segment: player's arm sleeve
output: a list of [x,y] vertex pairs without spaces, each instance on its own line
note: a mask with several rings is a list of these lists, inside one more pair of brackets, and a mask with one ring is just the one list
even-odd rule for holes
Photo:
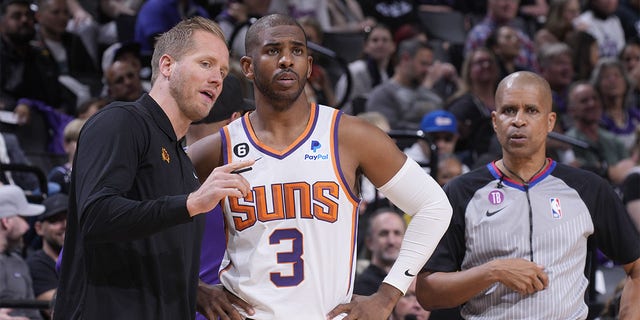
[[408,227],[404,237],[399,255],[393,266],[384,281],[398,289],[404,294],[417,274],[432,254],[449,225],[452,214],[452,208],[443,190],[414,160],[408,158],[403,166],[389,181],[378,189],[400,209],[413,217]]

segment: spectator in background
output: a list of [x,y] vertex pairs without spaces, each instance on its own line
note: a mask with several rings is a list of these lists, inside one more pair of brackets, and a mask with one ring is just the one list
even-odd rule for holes
[[[111,65],[117,61],[127,61],[138,70],[139,76],[142,81],[142,86],[145,91],[149,91],[151,86],[149,80],[151,76],[151,70],[149,66],[143,65],[139,44],[135,42],[118,42],[110,46],[103,52],[101,66],[103,75],[107,75],[106,74]],[[103,95],[105,92],[106,88],[103,88]]]
[[615,58],[601,59],[594,70],[591,81],[597,92],[602,102],[603,112],[600,126],[612,133],[622,142],[626,150],[630,150],[635,140],[635,135],[636,129],[640,127],[640,107],[631,99],[632,83],[624,67],[620,61]]
[[396,46],[400,43],[405,40],[412,39],[416,38],[425,43],[428,43],[428,37],[425,31],[417,26],[409,25],[403,25],[394,32],[393,36],[393,40]]
[[616,16],[619,18],[624,31],[626,41],[640,41],[640,0],[620,0],[617,8],[615,12]]
[[[38,47],[49,52],[57,64],[60,74],[69,76],[85,87],[85,90],[91,95],[95,95],[99,93],[100,87],[100,76],[101,72],[97,66],[97,61],[89,54],[80,37],[70,32],[66,31],[66,27],[70,19],[70,15],[67,6],[66,0],[37,0],[38,9],[35,13],[35,17],[39,27],[36,38]],[[75,106],[70,110],[65,111],[72,116],[75,112]],[[70,89],[75,88],[70,85]]]
[[47,179],[49,182],[57,184],[60,188],[60,192],[68,195],[71,181],[71,171],[77,143],[81,129],[85,121],[81,119],[74,119],[65,126],[63,133],[63,144],[65,152],[67,156],[67,162],[62,165],[54,167],[47,175]]
[[105,77],[107,87],[107,97],[113,101],[124,101],[131,102],[137,100],[144,92],[138,69],[128,61],[122,60],[116,61],[106,70]]
[[[425,133],[429,140],[435,144],[437,149],[438,158],[450,155],[455,155],[456,144],[459,136],[457,122],[455,116],[450,112],[443,110],[436,110],[427,114],[423,117],[419,128]],[[424,167],[429,164],[431,152],[429,142],[420,139],[409,148],[404,150],[405,154],[413,159]],[[469,170],[465,165],[463,170],[466,174]],[[426,166],[428,172],[428,166]]]
[[414,0],[385,0],[381,1],[377,0],[360,0],[359,2],[365,17],[370,18],[377,22],[388,26],[393,34],[397,29],[406,24],[413,25],[419,25],[418,10],[418,3]]
[[401,297],[394,308],[389,320],[428,320],[430,316],[430,312],[426,310],[421,306],[417,300],[416,293],[416,280],[414,280],[408,289],[404,296]]
[[[30,161],[27,158],[17,138],[14,134],[4,132],[0,134],[0,163],[5,164],[14,164],[31,165]],[[2,170],[0,173],[0,184],[14,184],[27,191],[38,193],[39,188],[37,176],[30,172],[26,172],[7,170]]]
[[625,45],[625,38],[624,31],[620,22],[619,18],[615,15],[615,11],[618,6],[618,0],[587,0],[587,9],[580,16],[576,18],[575,23],[585,26],[585,30],[597,39],[601,57],[616,57]]
[[366,18],[361,7],[360,8],[361,1],[355,0],[283,0],[279,1],[272,1],[271,12],[285,14],[295,18],[296,19],[311,18],[317,21],[325,32],[333,32],[337,33],[344,32],[368,32],[372,26],[376,24],[376,19],[368,16]]
[[70,23],[71,17],[66,0],[36,0],[37,11],[35,11],[35,18],[38,28],[36,39],[41,48],[49,50],[52,56],[57,63],[61,74],[69,74],[79,78],[99,75],[98,62],[88,51],[81,39],[77,34],[67,31],[66,27]]
[[500,73],[499,80],[514,72],[526,70],[526,68],[517,64],[517,58],[519,55],[522,45],[515,28],[507,25],[503,25],[492,31],[486,40],[486,47],[492,50],[497,60]]
[[365,240],[366,247],[370,253],[370,264],[363,272],[356,276],[354,287],[354,294],[370,296],[376,292],[396,260],[400,251],[400,248],[406,228],[406,223],[400,214],[391,208],[387,207],[376,209],[369,217]]
[[97,97],[99,98],[92,98],[87,101],[79,106],[77,110],[77,115],[76,115],[78,119],[86,120],[110,102],[111,101],[105,98]]
[[[67,110],[67,105],[73,106],[75,101],[69,97],[62,97],[62,87],[58,80],[59,72],[55,62],[48,53],[32,45],[36,33],[34,15],[30,8],[30,0],[4,0],[0,5],[0,107],[6,110],[13,111],[17,104],[17,100],[21,98],[28,98],[38,100],[58,109]],[[18,109],[16,113],[29,112]]]
[[170,29],[182,20],[196,16],[201,16],[209,19],[208,12],[193,0],[177,0],[173,1],[161,0],[148,0],[141,6],[136,20],[134,40],[141,45],[141,55],[144,57],[150,57],[153,51],[156,37]]
[[[497,27],[504,25],[510,25],[517,28],[514,23],[518,10],[519,0],[487,0],[487,12],[484,19],[473,27],[467,36],[465,47],[465,54],[467,55],[473,50],[484,45],[487,38]],[[520,52],[516,61],[518,65],[522,66],[528,70],[537,70],[535,55],[534,45],[530,38],[523,30],[517,29],[518,37],[522,45]]]
[[[380,207],[389,205],[388,201],[366,177],[361,176],[359,186],[361,199],[359,206],[359,211],[360,215],[358,227],[358,239],[359,257],[364,248],[363,241],[365,232],[366,220],[371,213],[376,209]],[[380,112],[362,112],[357,115],[357,117],[366,121],[377,127],[383,131],[388,133],[391,129],[390,125],[386,118]]]
[[397,63],[395,67],[393,77],[376,87],[372,90],[366,103],[366,110],[380,112],[386,117],[390,124],[392,129],[400,129],[417,130],[424,115],[428,112],[442,108],[443,101],[431,88],[424,85],[433,62],[433,52],[430,46],[417,39],[404,40],[400,45],[396,53]]
[[359,1],[355,0],[327,0],[327,8],[330,25],[323,30],[330,32],[369,32],[376,23],[376,20],[372,17],[365,17]]
[[110,29],[112,33],[115,28],[117,38],[117,42],[126,42],[133,41],[134,37],[134,32],[135,20],[139,10],[145,0],[99,0],[99,4],[97,8],[97,15],[96,20],[99,22],[103,29]]
[[638,231],[640,232],[640,131],[638,131],[636,135],[636,141],[631,151],[631,157],[635,162],[635,167],[632,169],[623,182],[621,189],[623,197],[623,202]]
[[596,173],[617,185],[621,183],[634,164],[632,160],[628,158],[629,154],[621,142],[612,134],[599,126],[602,115],[602,107],[597,92],[590,83],[578,82],[572,86],[569,92],[569,114],[573,119],[574,126],[566,132],[567,135],[589,143],[590,149],[573,148],[577,166]]
[[535,33],[535,48],[541,48],[545,45],[553,43],[565,42],[569,34],[576,30],[576,27],[573,22],[581,13],[580,2],[579,0],[550,0],[548,14],[544,26]]
[[479,157],[488,151],[491,139],[495,135],[491,122],[491,112],[495,110],[494,95],[499,76],[497,62],[492,52],[485,47],[480,47],[471,51],[463,63],[461,75],[463,85],[451,100],[446,109],[455,115],[458,125],[459,138],[456,147],[456,153],[460,155],[463,163],[472,168]]
[[569,126],[570,121],[564,119],[567,108],[567,99],[568,89],[573,80],[574,74],[571,48],[566,43],[555,43],[547,45],[540,49],[538,55],[540,74],[549,84],[552,90],[553,110],[558,115],[559,119],[558,123],[563,129]]
[[[63,245],[66,226],[67,213],[69,200],[67,195],[63,194],[55,194],[42,201],[45,208],[44,214],[38,215],[34,226],[36,232],[42,239],[42,248],[30,254],[27,260],[33,282],[33,290],[37,300],[50,301],[54,299],[58,284],[58,274],[55,269],[55,265]],[[41,311],[46,319],[51,319],[51,309]]]
[[447,154],[439,157],[438,160],[438,167],[437,174],[435,178],[439,185],[442,187],[454,178],[465,173],[469,171],[469,168],[460,161],[455,155],[451,154]]
[[626,70],[629,76],[633,81],[635,85],[632,90],[631,95],[633,100],[633,104],[640,107],[640,42],[629,42],[625,47],[621,53],[619,58]]
[[600,58],[599,48],[596,40],[590,33],[583,31],[576,31],[569,35],[566,40],[566,44],[571,48],[574,73],[574,80],[589,81],[592,72]]
[[[28,266],[21,255],[13,251],[11,244],[20,241],[29,228],[27,221],[23,217],[36,216],[44,212],[45,207],[41,205],[28,203],[23,190],[16,186],[3,184],[0,188],[0,300],[34,299],[33,284]],[[0,308],[0,316],[17,317],[27,317],[17,319],[26,319],[35,320],[42,319],[37,309],[18,309],[10,310]]]
[[[305,92],[309,101],[329,106],[335,106],[337,102],[334,95],[333,86],[327,72],[320,64],[320,57],[311,50],[311,53],[314,59],[311,74],[307,81],[305,88]],[[307,37],[307,40],[320,45],[322,44],[323,32],[322,28],[316,20],[310,17],[304,17],[298,21],[303,28]]]
[[68,31],[78,34],[82,39],[89,53],[95,61],[100,61],[101,52],[107,47],[118,42],[134,41],[134,35],[135,17],[144,0],[67,0],[67,4],[73,18],[67,27]]
[[[220,26],[223,31],[229,47],[231,57],[237,57],[237,61],[244,55],[245,51],[244,41],[247,29],[255,19],[259,18],[268,13],[272,0],[228,0],[224,8],[214,19]],[[233,69],[233,59],[231,59]],[[239,66],[234,67],[239,69]]]
[[[357,114],[364,111],[364,105],[361,100],[366,100],[371,90],[388,79],[393,75],[393,67],[392,58],[397,46],[393,42],[391,30],[386,26],[378,24],[372,27],[371,31],[366,33],[364,42],[362,58],[355,61],[349,64],[348,68],[351,75],[352,82],[351,90],[343,111],[349,114]],[[341,76],[336,85],[335,92],[336,99],[342,99],[347,93],[347,79],[345,75]]]
[[64,88],[58,80],[59,73],[58,68],[48,51],[39,49],[31,44],[36,33],[34,23],[34,14],[30,8],[30,2],[25,0],[4,0],[0,5],[0,109],[14,112],[18,117],[18,125],[2,126],[3,131],[15,133],[29,161],[47,172],[56,162],[55,155],[60,151],[52,144],[51,134],[56,132],[59,128],[59,120],[65,116],[59,114],[61,110],[66,112],[75,108],[76,98],[72,93]]

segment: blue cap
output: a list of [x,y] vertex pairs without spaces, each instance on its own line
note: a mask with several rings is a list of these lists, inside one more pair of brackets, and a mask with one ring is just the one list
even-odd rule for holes
[[424,116],[421,122],[420,129],[426,133],[437,132],[449,132],[457,134],[457,122],[455,116],[451,113],[447,111],[441,110],[437,110],[429,113]]

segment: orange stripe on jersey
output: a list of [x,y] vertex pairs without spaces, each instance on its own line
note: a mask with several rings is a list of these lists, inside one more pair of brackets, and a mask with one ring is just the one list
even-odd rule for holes
[[283,150],[276,150],[260,142],[255,133],[250,121],[246,121],[247,128],[250,136],[254,143],[261,148],[265,150],[278,156],[281,156],[285,154],[290,151],[301,142],[301,140],[307,137],[312,128],[317,116],[317,105],[312,102],[310,110],[310,116],[308,120],[307,124],[303,132],[288,146]]

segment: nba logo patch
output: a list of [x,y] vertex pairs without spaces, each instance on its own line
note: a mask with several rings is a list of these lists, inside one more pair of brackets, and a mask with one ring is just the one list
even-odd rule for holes
[[560,219],[562,216],[562,211],[559,198],[550,198],[550,204],[552,217],[556,219]]

